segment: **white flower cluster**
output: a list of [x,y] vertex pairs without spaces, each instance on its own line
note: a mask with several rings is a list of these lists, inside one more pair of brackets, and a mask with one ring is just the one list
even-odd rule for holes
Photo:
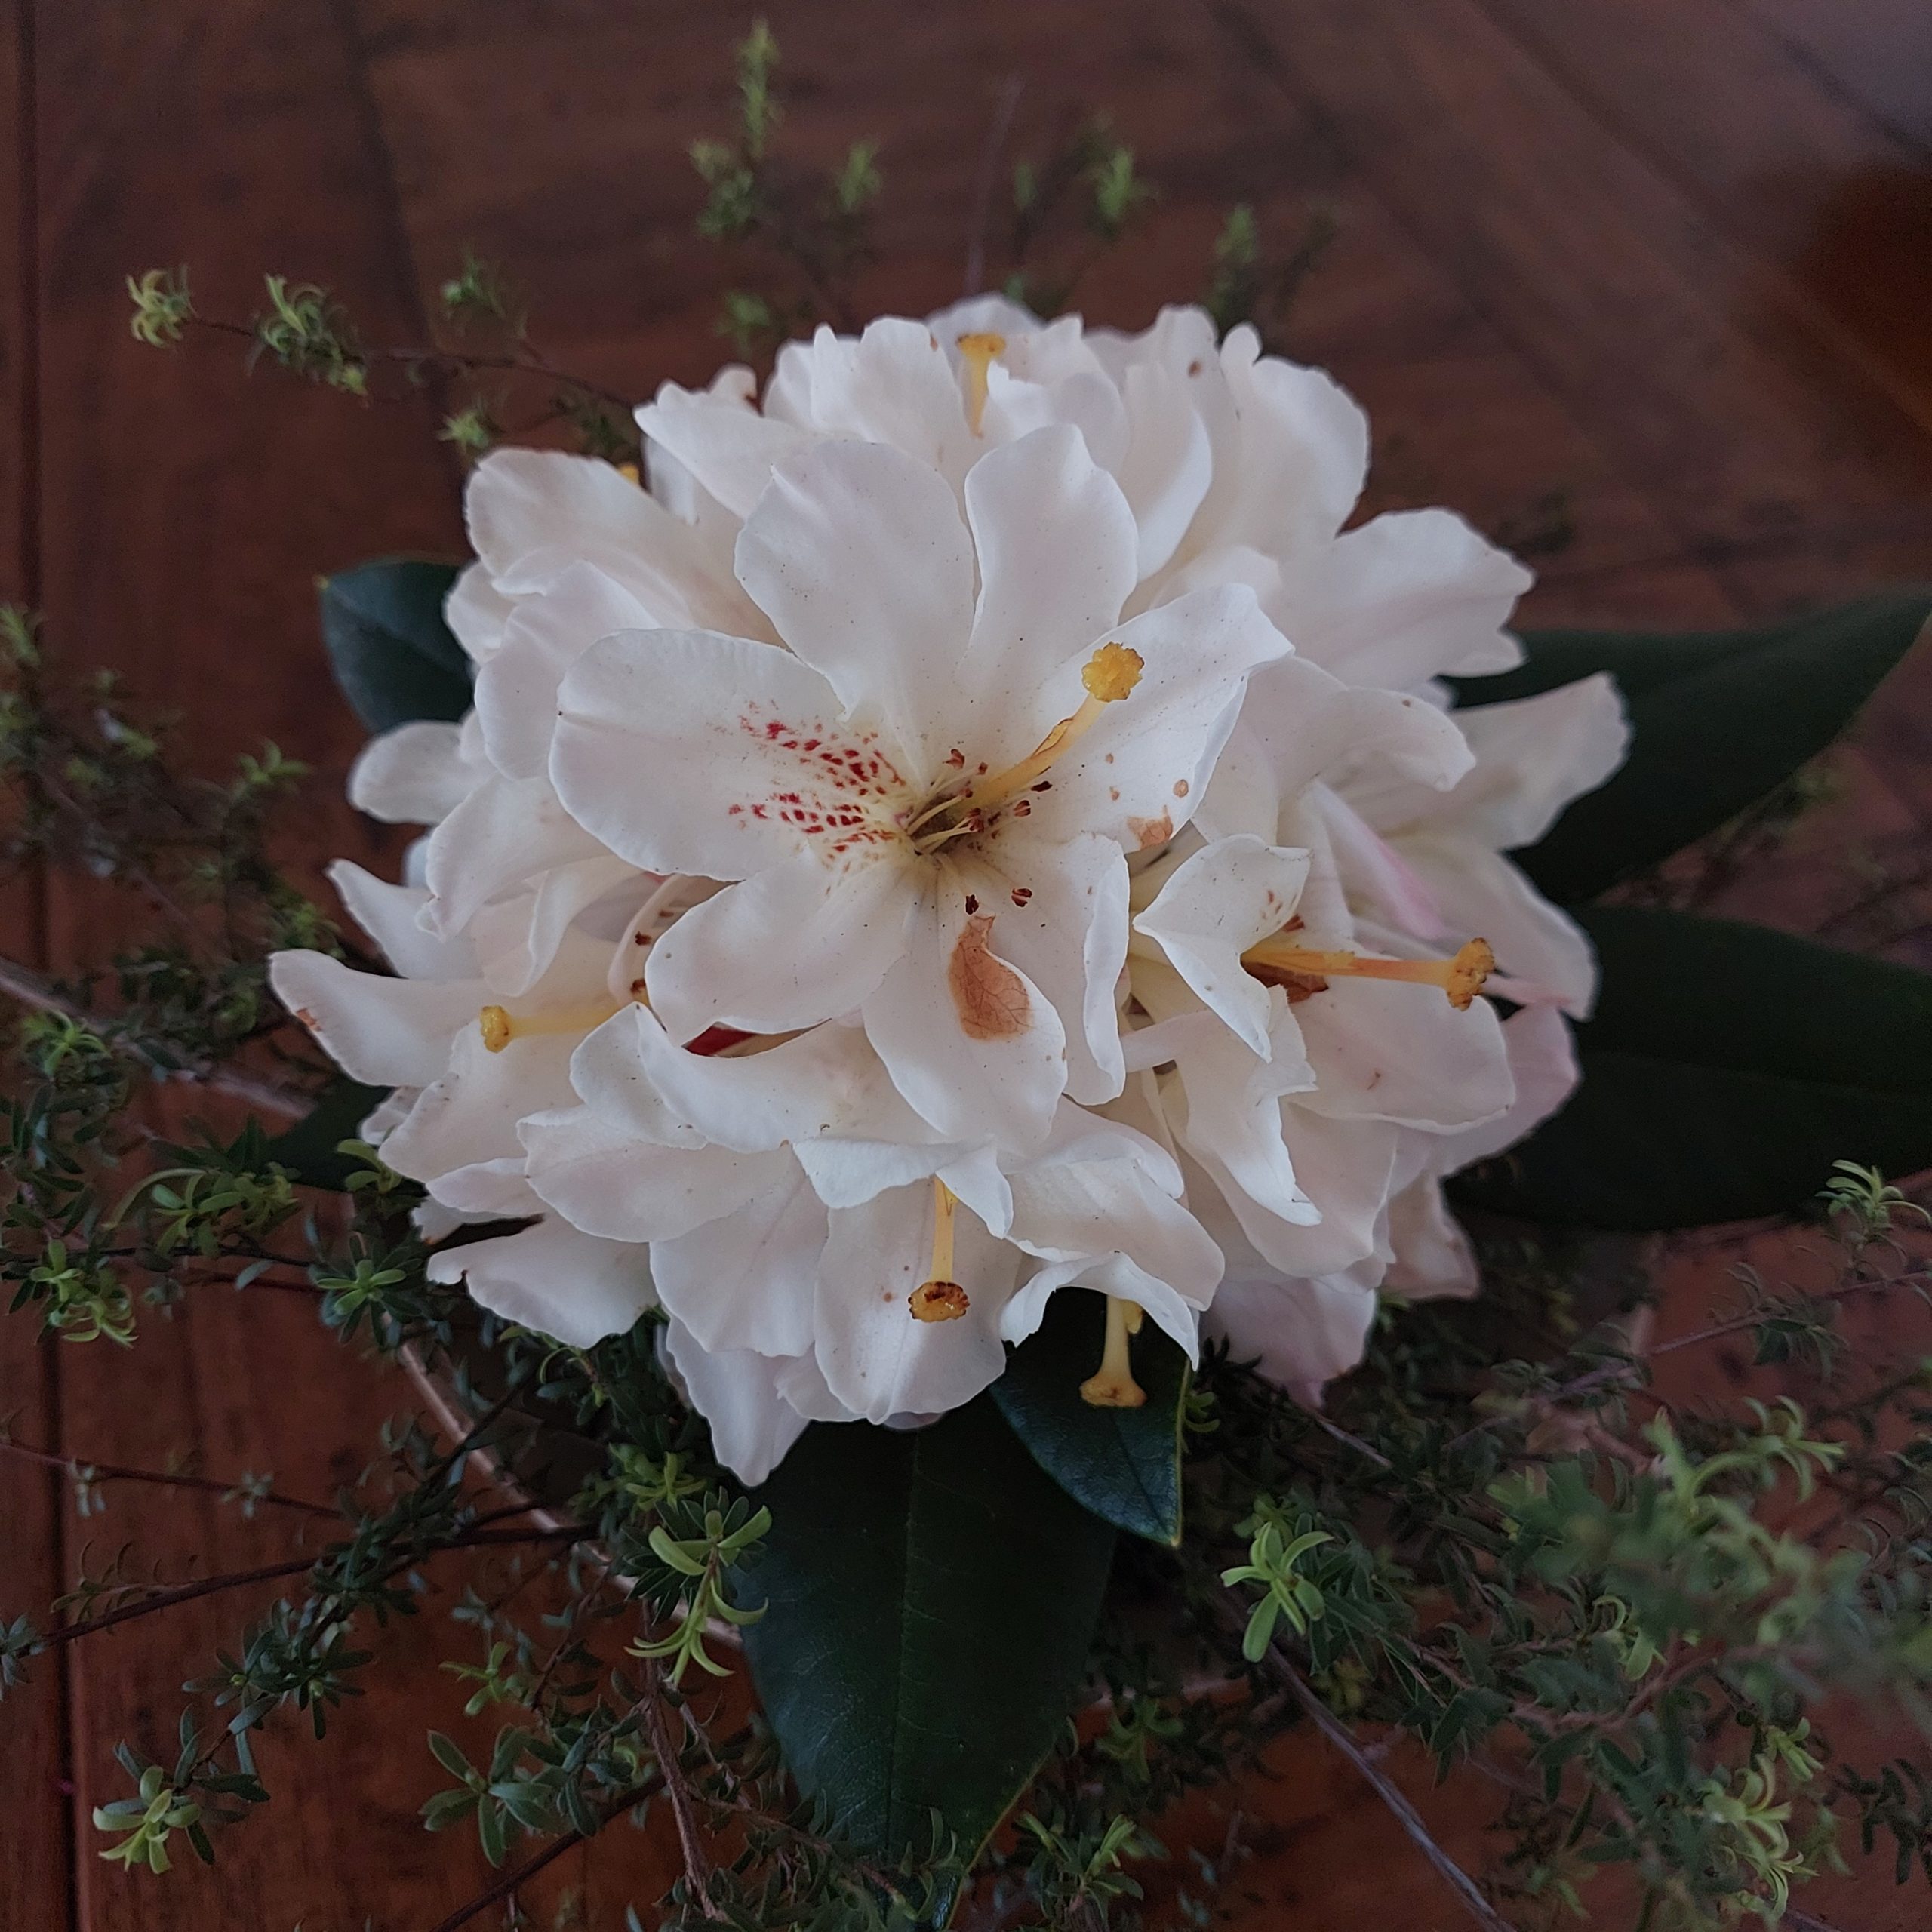
[[380,819],[432,826],[398,885],[342,863],[334,882],[398,977],[361,973],[313,952],[278,955],[275,989],[352,1076],[395,1091],[367,1130],[393,1168],[424,1183],[432,1238],[468,1222],[526,1225],[439,1248],[432,1269],[502,1315],[581,1346],[663,1309],[664,1352],[731,1466],[760,1481],[811,1420],[916,1420],[970,1401],[1067,1286],[1108,1297],[1106,1356],[1081,1392],[1095,1403],[1137,1402],[1127,1338],[1144,1312],[1192,1355],[1204,1327],[1306,1397],[1358,1359],[1380,1287],[1413,1297],[1473,1290],[1469,1250],[1442,1202],[1442,1177],[1509,1144],[1561,1103],[1576,1076],[1563,1014],[1588,1009],[1595,973],[1587,943],[1506,859],[1620,762],[1626,732],[1605,680],[1454,714],[1437,680],[1515,663],[1505,624],[1527,573],[1445,511],[1386,515],[1346,530],[1367,461],[1363,414],[1335,383],[1180,309],[1131,337],[980,299],[924,323],[897,318],[784,349],[760,406],[746,370],[642,408],[650,476],[566,455],[506,450],[478,466],[468,497],[475,551],[447,614],[477,668],[475,711],[461,725],[411,724],[372,742],[351,777],[354,802]]

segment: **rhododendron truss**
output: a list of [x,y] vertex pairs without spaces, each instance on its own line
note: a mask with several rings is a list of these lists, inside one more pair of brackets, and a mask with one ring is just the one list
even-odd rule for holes
[[[349,906],[405,977],[385,980],[312,954],[282,956],[276,986],[351,1072],[398,1091],[368,1130],[427,1190],[437,1271],[503,1315],[581,1346],[657,1309],[665,1358],[734,1468],[760,1481],[811,1421],[915,1423],[961,1405],[995,1380],[1062,1287],[1106,1296],[1097,1355],[1073,1380],[1086,1404],[1134,1407],[1143,1314],[1192,1358],[1204,1324],[1309,1399],[1357,1358],[1379,1289],[1466,1293],[1474,1281],[1439,1181],[1560,1106],[1575,1077],[1560,1004],[1586,1011],[1593,982],[1586,943],[1506,860],[1622,755],[1621,709],[1603,679],[1461,722],[1437,680],[1515,661],[1503,622],[1526,574],[1443,512],[1343,527],[1361,484],[1367,433],[1342,390],[1180,310],[1131,339],[981,301],[923,325],[893,320],[785,349],[761,408],[743,371],[648,405],[648,481],[586,459],[509,451],[478,466],[469,500],[478,558],[451,597],[451,626],[478,666],[475,715],[462,727],[407,725],[365,755],[356,795],[382,816],[432,823],[411,888],[343,874]],[[1493,969],[1518,1014],[1506,1027],[1485,992]],[[521,1224],[471,1239],[464,1221]]]

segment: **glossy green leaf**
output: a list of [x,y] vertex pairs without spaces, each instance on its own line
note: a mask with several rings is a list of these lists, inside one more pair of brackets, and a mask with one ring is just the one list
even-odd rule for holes
[[358,1137],[361,1124],[386,1096],[386,1090],[366,1086],[346,1078],[338,1078],[326,1088],[309,1115],[268,1142],[268,1158],[290,1171],[303,1185],[335,1191],[344,1190],[355,1164],[337,1151],[340,1143]]
[[1526,663],[1507,675],[1458,682],[1457,701],[1464,707],[1528,696],[1605,670],[1622,689],[1634,730],[1626,764],[1601,787],[1574,801],[1538,845],[1513,856],[1547,897],[1583,901],[1670,857],[1764,798],[1838,737],[1923,630],[1932,595],[1917,590],[1889,592],[1781,624],[1700,634],[1565,630],[1524,633]]
[[1168,1546],[1178,1545],[1181,1535],[1180,1429],[1190,1377],[1184,1353],[1149,1321],[1131,1345],[1133,1371],[1149,1399],[1139,1409],[1097,1408],[1082,1400],[1078,1388],[1100,1364],[1105,1332],[1105,1296],[1069,1290],[1051,1297],[1040,1330],[1015,1351],[992,1392],[1006,1419],[1044,1470],[1090,1511],[1123,1530]]
[[443,601],[457,573],[455,565],[419,559],[393,558],[372,561],[322,580],[319,586],[321,626],[337,684],[361,721],[374,731],[419,720],[459,721],[471,706],[472,671],[469,658],[444,621]]
[[1034,1463],[986,1395],[925,1428],[900,1432],[860,1424],[814,1425],[757,1495],[774,1518],[759,1559],[734,1592],[740,1601],[768,1606],[744,1638],[760,1697],[791,1771],[807,1798],[825,1803],[838,1829],[866,1851],[887,1858],[926,1842],[933,1809],[968,1849],[983,1840],[1037,1770],[1081,1690],[1115,1534],[1075,1502]]
[[1902,1176],[1932,1166],[1932,976],[1752,926],[1650,909],[1598,907],[1577,913],[1598,948],[1604,977],[1597,1015],[1577,1030],[1583,1078],[1567,1106],[1521,1145],[1458,1179],[1454,1189],[1462,1202],[1543,1221],[1626,1230],[1674,1228],[1794,1212],[1814,1199],[1841,1158]]

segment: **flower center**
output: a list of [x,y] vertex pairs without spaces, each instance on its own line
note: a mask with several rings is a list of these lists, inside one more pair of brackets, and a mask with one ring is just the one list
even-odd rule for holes
[[934,1192],[934,1227],[929,1277],[909,1295],[908,1305],[914,1319],[935,1324],[956,1319],[967,1313],[970,1303],[965,1289],[953,1278],[955,1197],[943,1182],[934,1176],[932,1183]]
[[1109,1295],[1106,1298],[1106,1324],[1103,1361],[1097,1373],[1079,1386],[1081,1399],[1091,1406],[1130,1408],[1142,1407],[1146,1401],[1146,1392],[1135,1381],[1131,1367],[1129,1339],[1140,1331],[1145,1317],[1139,1303]]
[[966,411],[970,429],[976,437],[982,434],[982,423],[988,394],[989,366],[1006,349],[1005,337],[994,332],[971,332],[961,334],[955,342],[964,365],[966,382]]
[[984,831],[997,811],[1011,801],[1014,817],[1024,817],[1032,811],[1029,801],[1016,795],[1044,787],[1044,774],[1057,758],[1090,729],[1107,705],[1129,697],[1140,681],[1145,663],[1137,652],[1114,641],[1099,646],[1081,670],[1086,695],[1079,709],[1055,725],[1029,755],[1003,771],[977,777],[928,801],[906,828],[915,851],[927,856],[952,838]]
[[1349,976],[1438,986],[1457,1011],[1469,1008],[1496,965],[1493,951],[1487,940],[1478,937],[1466,943],[1451,959],[1443,961],[1380,958],[1346,951],[1303,948],[1286,943],[1279,934],[1248,949],[1242,955],[1243,964],[1254,978],[1285,988],[1292,1000],[1324,990],[1330,977]]

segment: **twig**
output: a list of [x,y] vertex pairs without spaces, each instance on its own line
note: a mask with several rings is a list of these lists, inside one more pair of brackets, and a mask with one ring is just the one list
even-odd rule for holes
[[1348,1447],[1383,1471],[1392,1472],[1394,1466],[1389,1460],[1367,1443],[1343,1428],[1317,1411],[1307,1411],[1311,1420],[1332,1439]]
[[709,1866],[699,1840],[689,1789],[685,1780],[681,1761],[669,1738],[663,1712],[663,1674],[652,1665],[648,1694],[641,1703],[641,1714],[675,1819],[687,1884],[707,1920],[722,1916],[709,1897]]
[[[232,1067],[218,1066],[206,1068],[155,1068],[167,1079],[200,1084],[229,1094],[263,1111],[293,1118],[305,1115],[315,1104],[312,1097]],[[0,994],[35,1009],[61,1013],[106,1038],[111,1038],[114,1023],[109,1017],[88,1011],[57,989],[52,983],[12,960],[0,958]]]
[[1418,1812],[1389,1777],[1365,1755],[1361,1746],[1292,1665],[1275,1651],[1272,1661],[1294,1698],[1327,1740],[1349,1761],[1440,1875],[1456,1892],[1473,1919],[1488,1932],[1512,1932],[1472,1879],[1437,1843]]
[[[66,1472],[79,1481],[83,1471],[90,1472],[88,1480],[124,1480],[215,1493],[226,1497],[241,1493],[241,1484],[189,1474],[156,1471],[97,1461],[82,1455],[65,1455],[0,1436],[0,1453],[9,1454]],[[341,1520],[341,1512],[327,1506],[272,1491],[256,1494],[252,1500],[336,1521]]]
[[977,169],[968,231],[968,242],[961,294],[970,298],[984,288],[987,235],[998,159],[1009,134],[1025,84],[1024,75],[1012,75],[1002,82]]
[[583,1833],[573,1830],[561,1836],[538,1854],[503,1875],[480,1894],[437,1923],[432,1932],[455,1932],[497,1903],[510,1897],[528,1881],[585,1840]]

